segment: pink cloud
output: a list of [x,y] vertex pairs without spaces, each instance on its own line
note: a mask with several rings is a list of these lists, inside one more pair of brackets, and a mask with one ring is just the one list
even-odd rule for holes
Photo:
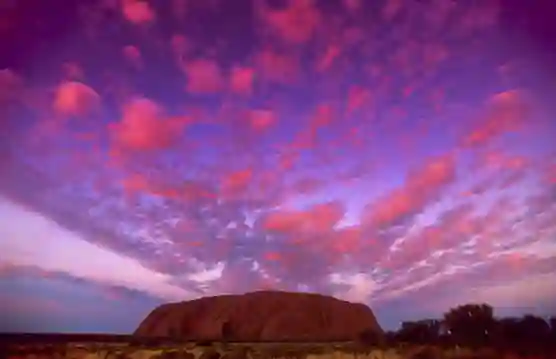
[[310,194],[314,193],[320,189],[324,186],[324,181],[314,178],[307,177],[309,178],[302,178],[294,183],[292,186],[292,190],[297,193],[302,194]]
[[298,60],[290,54],[281,53],[270,49],[264,49],[257,55],[257,63],[259,67],[261,75],[265,80],[276,83],[287,84],[291,84],[298,78],[299,66]]
[[268,230],[279,232],[297,234],[301,234],[305,232],[312,233],[317,233],[330,232],[333,226],[339,222],[343,218],[345,211],[342,204],[338,202],[329,202],[315,205],[303,211],[278,211],[272,212],[263,220],[263,227]]
[[132,45],[126,45],[122,50],[123,55],[130,64],[137,69],[142,69],[143,67],[143,61],[141,53],[137,47]]
[[[554,235],[554,185],[556,181],[553,158],[538,156],[552,147],[550,117],[539,132],[531,88],[500,92],[479,103],[483,85],[457,87],[462,83],[473,85],[476,75],[493,87],[514,88],[517,82],[529,85],[536,74],[524,66],[497,78],[496,66],[484,60],[500,32],[490,33],[500,7],[494,3],[469,6],[459,2],[438,0],[411,5],[399,0],[381,1],[378,9],[364,1],[343,0],[336,4],[311,0],[253,1],[255,14],[228,21],[227,16],[242,8],[229,1],[189,1],[105,0],[78,9],[79,27],[60,46],[61,66],[40,60],[53,55],[30,43],[33,32],[13,35],[14,49],[31,47],[37,63],[22,61],[26,83],[11,70],[0,70],[0,112],[15,127],[3,130],[11,135],[8,147],[2,143],[0,169],[11,169],[3,163],[12,156],[34,168],[10,182],[0,175],[3,191],[59,220],[62,225],[9,201],[0,208],[2,221],[0,251],[13,263],[40,266],[46,274],[61,271],[76,277],[178,299],[190,295],[189,286],[207,294],[269,288],[319,291],[361,301],[411,298],[415,306],[443,293],[441,288],[473,287],[486,294],[482,275],[506,284],[520,275],[546,273],[539,258],[553,256],[554,249],[547,243]],[[508,289],[480,296],[498,301]],[[91,117],[96,121],[58,121],[65,117]],[[67,80],[55,88],[53,100],[48,80]],[[76,261],[75,252],[86,253],[87,261]],[[93,235],[70,232],[63,224]],[[44,18],[33,26],[44,27],[50,19]],[[459,291],[448,299],[468,298]],[[415,36],[415,25],[426,37]],[[534,141],[524,141],[535,133]]]
[[258,110],[253,110],[249,111],[249,119],[251,127],[256,131],[259,132],[266,130],[277,123],[277,117],[275,113],[271,110],[266,110],[260,109]]
[[297,44],[302,44],[308,42],[313,36],[321,20],[320,12],[312,1],[292,1],[287,8],[279,10],[269,10],[265,11],[263,16],[266,23],[278,36],[279,38],[288,43]]
[[100,102],[100,97],[97,92],[90,87],[80,82],[72,81],[67,81],[60,84],[57,88],[53,105],[55,110],[62,115],[73,116],[85,116],[91,114],[99,108]]
[[336,60],[337,60],[341,53],[341,49],[338,45],[331,44],[327,48],[323,54],[318,60],[316,65],[316,69],[321,72],[329,70]]
[[244,194],[252,180],[253,176],[253,171],[250,169],[246,169],[244,170],[236,171],[226,176],[222,182],[222,192],[225,197],[235,197],[240,196]]
[[153,10],[147,1],[133,0],[122,0],[122,12],[125,18],[130,22],[134,24],[146,24],[151,23],[157,18]]
[[247,67],[233,67],[230,76],[230,88],[233,93],[244,96],[250,96],[253,92],[253,86],[255,78],[255,73],[254,69]]
[[17,100],[22,100],[18,97],[22,95],[23,85],[22,79],[16,73],[9,69],[0,69],[0,106],[13,102]]
[[519,128],[532,112],[530,101],[522,91],[514,90],[510,90],[493,95],[487,102],[486,107],[486,112],[482,120],[464,139],[464,145],[473,146],[483,145],[497,136],[507,131]]
[[379,198],[378,201],[368,206],[362,222],[373,224],[378,226],[397,222],[409,215],[422,210],[431,198],[437,196],[442,189],[455,180],[455,162],[454,157],[450,155],[433,159],[425,163],[423,167],[415,169],[409,172],[404,185]]
[[346,107],[346,111],[348,115],[356,111],[361,109],[368,108],[371,104],[372,99],[371,92],[368,90],[359,86],[354,86],[349,89]]
[[113,135],[117,145],[124,149],[135,150],[154,150],[166,148],[175,143],[186,123],[187,119],[183,118],[174,118],[168,119],[165,115],[164,111],[158,104],[151,100],[143,98],[133,100],[124,106],[122,121],[112,126]]
[[203,59],[196,59],[185,64],[184,69],[187,76],[187,84],[186,89],[189,93],[196,94],[213,94],[217,93],[223,89],[224,81],[223,75],[217,62],[213,60]]

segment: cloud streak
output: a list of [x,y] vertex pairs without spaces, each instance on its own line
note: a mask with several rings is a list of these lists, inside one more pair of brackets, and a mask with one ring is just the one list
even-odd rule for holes
[[0,202],[0,211],[2,218],[6,219],[6,224],[2,225],[0,236],[11,239],[2,243],[2,251],[4,260],[8,259],[10,265],[19,266],[36,266],[46,271],[67,273],[75,277],[97,282],[130,288],[168,299],[184,298],[190,295],[184,290],[170,284],[170,277],[147,269],[134,259],[113,252],[80,238],[79,234],[75,233],[63,228],[53,221],[4,198]]

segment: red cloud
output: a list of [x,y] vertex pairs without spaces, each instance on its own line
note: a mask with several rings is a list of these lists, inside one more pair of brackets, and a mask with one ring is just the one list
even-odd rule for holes
[[358,86],[354,86],[350,88],[348,93],[347,106],[346,111],[348,115],[360,109],[365,108],[366,105],[370,105],[370,101],[372,100],[371,93],[370,91],[364,88]]
[[255,77],[255,73],[254,69],[247,67],[234,67],[231,72],[230,77],[230,88],[232,92],[238,95],[247,96],[251,95],[253,91],[253,85]]
[[371,206],[367,207],[364,222],[376,225],[386,225],[395,223],[420,210],[426,205],[431,198],[436,196],[440,190],[455,180],[455,165],[453,157],[449,156],[434,159],[426,163],[424,167],[410,172],[403,187],[396,189],[379,199],[376,203]]
[[14,101],[19,99],[19,95],[21,95],[22,86],[22,82],[21,78],[9,69],[2,69],[0,72],[0,105]]
[[295,44],[302,44],[308,42],[313,36],[320,21],[320,13],[312,1],[291,1],[288,7],[282,10],[272,10],[264,12],[264,17],[269,27],[285,42]]
[[122,12],[125,18],[130,22],[136,24],[143,24],[152,23],[156,17],[154,12],[150,6],[148,2],[144,1],[134,0],[122,0]]
[[523,123],[531,113],[531,106],[525,95],[521,92],[516,90],[512,90],[499,93],[493,96],[487,103],[486,113],[481,123],[464,138],[464,145],[469,146],[474,146],[483,145],[495,137],[509,130],[512,130]]
[[138,48],[132,45],[128,45],[124,47],[122,51],[125,58],[129,61],[131,65],[140,70],[143,66],[143,62],[141,54]]
[[263,221],[263,226],[266,230],[285,233],[319,233],[328,232],[343,218],[345,211],[344,206],[339,202],[330,202],[316,205],[304,211],[276,211],[269,214]]
[[322,57],[319,58],[316,66],[318,71],[322,72],[327,70],[332,66],[334,62],[338,57],[341,53],[341,49],[339,46],[335,45],[329,45],[324,53]]
[[180,134],[186,123],[186,119],[182,118],[166,119],[162,109],[159,105],[152,101],[147,99],[137,99],[124,106],[123,115],[121,122],[113,126],[113,134],[117,144],[123,149],[136,150],[153,150],[165,148],[173,144]]
[[276,124],[277,120],[276,116],[274,112],[270,110],[253,110],[249,112],[249,118],[251,127],[256,131],[259,132],[267,129],[273,125]]
[[292,55],[288,55],[270,50],[266,49],[259,53],[257,57],[257,61],[262,77],[269,81],[284,84],[290,84],[296,80],[298,75],[299,67],[298,59],[294,58]]
[[222,187],[222,191],[225,197],[235,197],[241,195],[245,193],[253,177],[253,171],[250,169],[244,169],[246,170],[237,171],[230,174],[223,180]]
[[333,107],[329,104],[319,104],[316,108],[313,116],[311,120],[310,125],[311,129],[317,129],[317,128],[330,125],[333,122],[335,115]]
[[400,189],[394,191],[387,196],[382,198],[379,203],[376,204],[372,210],[372,222],[376,224],[390,223],[395,221],[399,218],[411,213],[420,203],[419,198],[414,197],[410,192],[405,189]]
[[200,59],[187,63],[184,67],[187,77],[187,85],[186,89],[189,93],[196,94],[213,94],[219,92],[223,87],[224,82],[220,68],[216,62],[212,60]]
[[72,81],[67,81],[60,84],[56,92],[53,106],[56,111],[61,114],[71,116],[84,116],[90,114],[97,109],[100,103],[100,96],[90,87],[80,82]]
[[313,178],[302,178],[294,183],[292,187],[292,190],[300,194],[311,194],[317,191],[323,187],[324,183],[323,181]]
[[361,241],[363,237],[362,229],[358,226],[353,226],[339,229],[332,233],[331,240],[331,246],[333,251],[339,253],[355,253],[360,249]]
[[447,156],[436,158],[426,163],[424,167],[414,171],[410,171],[408,180],[407,181],[408,186],[415,190],[422,190],[426,192],[430,191],[434,191],[439,187],[447,184],[451,182],[455,179],[455,164],[454,157],[447,155]]

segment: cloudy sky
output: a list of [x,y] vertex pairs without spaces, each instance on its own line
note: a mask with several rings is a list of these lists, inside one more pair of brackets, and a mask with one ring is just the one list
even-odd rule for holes
[[556,313],[556,81],[550,10],[532,8],[534,2],[497,1],[399,0],[294,0],[290,1],[258,0],[50,0],[11,1],[0,4],[0,324],[0,331],[131,332],[151,309],[164,302],[264,289],[318,292],[371,305],[383,327],[394,329],[400,321],[437,316],[454,305],[472,302],[489,302],[499,315],[552,314]]

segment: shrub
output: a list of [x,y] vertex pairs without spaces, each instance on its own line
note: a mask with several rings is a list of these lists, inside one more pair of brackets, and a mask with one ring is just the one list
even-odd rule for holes
[[425,346],[423,347],[418,347],[414,349],[410,350],[407,356],[408,359],[442,359],[443,356],[441,350],[435,347],[431,346]]
[[220,359],[221,356],[220,353],[213,348],[208,348],[204,350],[200,356],[199,359]]
[[359,333],[357,340],[358,343],[367,346],[380,346],[384,344],[385,342],[383,335],[375,330],[368,328]]
[[249,357],[249,350],[247,347],[243,346],[237,346],[239,347],[235,347],[228,351],[223,355],[221,359],[248,359]]

